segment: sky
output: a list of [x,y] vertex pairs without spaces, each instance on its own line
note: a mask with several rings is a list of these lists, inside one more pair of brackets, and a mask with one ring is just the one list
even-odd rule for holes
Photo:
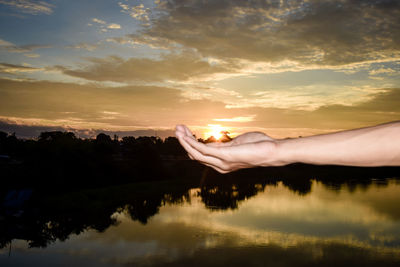
[[262,131],[276,138],[303,136],[372,125],[400,119],[400,2],[387,0],[363,1],[330,0],[322,1],[269,0],[265,1],[223,0],[161,0],[149,1],[127,0],[41,0],[0,0],[0,129],[24,138],[37,137],[42,130],[71,130],[81,137],[92,137],[101,132],[120,135],[157,135],[163,138],[172,134],[176,124],[187,124],[198,137],[207,138],[214,129],[224,129],[234,136],[247,131]]

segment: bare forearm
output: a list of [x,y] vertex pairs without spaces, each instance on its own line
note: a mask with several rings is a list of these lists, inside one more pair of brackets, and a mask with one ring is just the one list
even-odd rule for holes
[[400,166],[400,122],[394,122],[376,126],[328,134],[292,139],[277,140],[276,161],[278,165],[283,165],[298,162],[313,164],[330,164],[341,165],[364,166]]

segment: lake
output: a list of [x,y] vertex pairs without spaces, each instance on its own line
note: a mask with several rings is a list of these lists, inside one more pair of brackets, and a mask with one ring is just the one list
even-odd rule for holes
[[180,180],[114,185],[106,187],[67,191],[57,194],[33,193],[30,203],[14,207],[3,208],[0,219],[1,235],[0,266],[7,266],[238,266],[400,266],[400,181],[397,177],[363,178],[331,180],[315,178],[311,174],[309,179],[296,180],[283,178],[253,179],[242,177],[238,180],[224,180],[223,176],[213,181],[203,178],[198,184]]

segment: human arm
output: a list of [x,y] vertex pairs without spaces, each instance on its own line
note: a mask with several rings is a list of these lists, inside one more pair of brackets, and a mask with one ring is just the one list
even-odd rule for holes
[[177,126],[176,135],[182,145],[187,151],[190,157],[203,163],[222,173],[226,173],[239,169],[260,166],[280,166],[298,162],[313,164],[326,164],[360,166],[400,166],[400,121],[375,126],[339,132],[292,139],[274,139],[261,133],[247,133],[238,137],[227,143],[217,143],[203,144],[196,141],[188,128],[182,125]]
[[400,121],[364,128],[356,129],[333,133],[293,139],[282,140],[278,141],[279,158],[284,159],[287,163],[300,162],[312,164],[328,164],[358,166],[400,166]]

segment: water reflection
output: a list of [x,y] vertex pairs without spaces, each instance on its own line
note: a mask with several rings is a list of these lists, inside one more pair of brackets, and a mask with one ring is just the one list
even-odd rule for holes
[[[400,184],[398,178],[399,170],[395,168],[383,168],[363,169],[326,167],[298,166],[265,170],[256,169],[222,176],[208,169],[200,173],[199,179],[162,181],[150,183],[139,183],[60,193],[55,192],[35,191],[30,199],[22,204],[1,207],[0,228],[1,247],[0,264],[54,265],[58,263],[80,265],[186,266],[259,265],[285,266],[304,265],[395,265],[400,263],[400,213],[397,207],[400,202]],[[7,256],[11,245],[11,257]]]

